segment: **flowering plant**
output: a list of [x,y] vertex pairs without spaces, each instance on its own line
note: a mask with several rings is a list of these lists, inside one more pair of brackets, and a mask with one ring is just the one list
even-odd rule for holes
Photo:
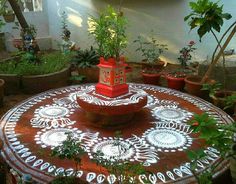
[[191,53],[195,50],[197,49],[193,47],[195,44],[195,42],[194,41],[190,41],[186,47],[184,47],[179,51],[180,55],[178,58],[178,62],[179,61],[181,66],[184,67],[188,66],[187,65],[187,62],[191,60],[192,58],[192,57]]

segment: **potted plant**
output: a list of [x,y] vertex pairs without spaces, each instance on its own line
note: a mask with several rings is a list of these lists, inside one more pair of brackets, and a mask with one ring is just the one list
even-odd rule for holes
[[[111,97],[115,97],[124,94],[128,92],[128,85],[126,84],[126,80],[125,69],[126,65],[123,57],[120,56],[123,50],[127,45],[127,37],[125,32],[127,23],[126,19],[120,12],[116,12],[111,6],[108,6],[107,9],[100,13],[99,18],[91,16],[89,19],[89,32],[94,38],[98,47],[97,50],[98,54],[100,57],[100,62],[98,66],[99,68],[99,82],[96,86],[96,92],[102,95]],[[116,78],[119,77],[119,79]]]
[[96,66],[99,62],[99,57],[97,52],[91,45],[90,49],[86,49],[84,50],[80,49],[74,52],[73,56],[71,60],[72,67],[76,69],[79,75],[82,75],[86,77],[86,82],[98,82],[99,72],[98,67]]
[[217,82],[216,83],[210,84],[207,83],[203,84],[203,86],[202,90],[206,90],[209,91],[209,96],[211,99],[213,104],[218,107],[222,109],[227,113],[232,116],[233,116],[235,112],[234,111],[236,107],[236,92],[222,89],[223,87],[223,85],[221,83]]
[[134,43],[138,44],[138,48],[135,50],[141,52],[142,57],[145,58],[141,61],[143,61],[142,70],[142,74],[144,82],[144,83],[149,84],[159,84],[159,81],[161,74],[160,72],[163,67],[165,63],[165,62],[160,59],[161,54],[165,51],[163,50],[167,50],[167,45],[158,43],[158,42],[154,36],[152,34],[149,41],[145,40],[143,37],[139,36],[138,36],[136,40],[134,40]]
[[192,55],[191,55],[194,50],[196,50],[196,48],[194,48],[195,43],[194,41],[190,41],[187,46],[183,47],[180,51],[179,50],[180,56],[177,58],[180,64],[180,68],[175,71],[171,72],[169,72],[166,76],[168,87],[173,89],[182,90],[184,89],[185,84],[184,80],[186,76],[192,72],[193,71],[188,68],[188,62],[192,59]]
[[5,21],[5,22],[10,23],[10,22],[14,22],[15,18],[15,15],[12,9],[11,11],[6,3],[8,1],[6,0],[2,0],[0,3],[0,15],[2,15]]
[[33,54],[31,52],[21,51],[17,57],[11,58],[0,63],[0,78],[5,79],[5,94],[14,94],[20,91],[31,94],[41,92],[50,89],[68,85],[68,81],[70,76],[70,67],[69,62],[71,58],[71,55],[65,55],[59,52],[45,53],[40,53],[37,57]]
[[[191,30],[195,28],[198,28],[197,32],[201,42],[201,38],[207,33],[210,32],[216,40],[217,44],[216,48],[213,53],[211,60],[211,64],[209,66],[207,71],[203,77],[197,76],[189,76],[185,78],[186,88],[187,92],[199,96],[204,96],[203,91],[201,91],[202,85],[204,83],[206,83],[209,78],[212,69],[218,61],[221,55],[223,56],[223,65],[225,60],[224,57],[224,50],[233,36],[236,30],[236,26],[233,28],[234,25],[236,25],[236,21],[231,25],[222,36],[220,39],[217,37],[216,32],[220,32],[225,19],[228,20],[231,18],[231,15],[223,12],[223,4],[221,7],[218,3],[220,2],[212,2],[209,0],[199,0],[195,2],[190,2],[191,11],[189,15],[184,18],[185,22],[189,20],[188,24],[189,24]],[[225,42],[222,47],[222,41],[225,36],[232,28],[231,32],[228,36]],[[220,49],[217,55],[216,54],[219,48]]]
[[58,158],[63,160],[66,159],[71,160],[74,162],[75,166],[75,171],[71,174],[73,175],[68,176],[68,173],[63,173],[62,176],[57,177],[50,182],[50,184],[64,184],[62,183],[71,184],[86,184],[88,183],[79,178],[77,178],[77,172],[78,170],[81,166],[81,161],[82,157],[85,153],[85,149],[82,145],[82,142],[76,139],[73,134],[72,132],[69,132],[68,131],[66,140],[63,141],[61,145],[56,146],[52,151],[51,156],[53,156],[58,157]]

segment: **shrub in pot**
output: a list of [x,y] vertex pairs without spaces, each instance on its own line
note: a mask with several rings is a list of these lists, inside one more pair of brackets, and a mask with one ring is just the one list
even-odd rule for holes
[[188,66],[188,62],[192,59],[192,55],[191,54],[196,48],[193,47],[195,43],[194,41],[190,41],[186,47],[184,47],[179,51],[180,55],[178,58],[177,58],[180,64],[180,68],[178,70],[170,72],[166,75],[167,83],[169,88],[180,90],[183,90],[185,85],[185,81],[184,80],[187,74],[190,74],[192,71],[186,66]]
[[153,84],[158,85],[161,74],[162,73],[160,73],[165,63],[165,62],[160,59],[161,54],[165,51],[163,50],[167,50],[167,45],[158,43],[158,42],[153,35],[150,37],[150,41],[145,40],[142,36],[138,36],[136,40],[134,40],[134,43],[138,44],[138,49],[137,47],[136,51],[141,52],[142,57],[145,58],[141,61],[143,61],[142,72],[144,83],[149,84]]
[[[196,77],[190,76],[185,78],[186,86],[186,90],[191,94],[195,91],[194,95],[197,95],[196,89],[198,89],[199,95],[200,97],[202,93],[203,92],[200,92],[201,87],[203,83],[207,82],[208,79],[212,70],[212,69],[218,61],[221,55],[223,56],[223,64],[225,60],[224,57],[224,50],[230,41],[234,34],[236,30],[236,22],[233,23],[220,38],[218,38],[216,32],[220,32],[222,26],[224,22],[224,20],[229,20],[231,17],[231,15],[223,12],[223,4],[221,7],[218,3],[220,2],[212,2],[209,0],[198,0],[195,2],[190,2],[189,4],[192,10],[189,15],[187,15],[184,19],[186,22],[187,20],[191,30],[195,28],[198,28],[197,32],[200,39],[207,33],[210,32],[213,36],[214,37],[217,44],[217,45],[212,55],[211,62],[209,66],[207,71],[203,77]],[[232,28],[231,32],[228,36],[224,44],[221,43],[223,39]],[[190,87],[196,88],[194,89],[196,90],[191,89]],[[219,51],[217,55],[216,54],[219,49]]]
[[125,68],[128,64],[125,64],[125,58],[121,56],[122,51],[127,45],[127,37],[125,32],[127,23],[126,19],[121,12],[117,12],[109,5],[103,12],[101,12],[98,18],[91,16],[89,19],[89,33],[93,36],[98,47],[97,50],[98,54],[100,57],[100,62],[98,66],[99,68],[99,82],[95,88],[97,93],[107,96],[112,97],[116,97],[124,94],[128,92],[128,86],[126,83],[126,75]]
[[90,49],[86,49],[84,50],[80,49],[74,52],[73,56],[71,60],[72,66],[74,68],[78,71],[78,74],[86,77],[86,79],[85,77],[86,82],[98,82],[99,72],[98,67],[96,66],[99,62],[99,58],[98,54],[94,48],[92,46]]

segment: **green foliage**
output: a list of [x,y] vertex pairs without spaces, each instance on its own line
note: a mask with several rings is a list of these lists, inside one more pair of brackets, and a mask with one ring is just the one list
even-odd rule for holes
[[118,12],[117,12],[110,6],[108,6],[107,9],[100,13],[100,15],[98,18],[91,16],[89,19],[89,33],[93,36],[94,36],[96,42],[98,46],[98,54],[106,58],[114,57],[118,62],[118,60],[123,49],[126,48],[127,42],[127,37],[125,33],[126,25],[127,25],[127,21],[124,16],[123,16]]
[[[81,158],[85,153],[85,149],[82,145],[82,142],[74,137],[72,132],[66,132],[67,136],[66,140],[63,141],[61,145],[56,146],[52,151],[51,156],[55,156],[62,160],[64,159],[68,159],[74,161],[75,165],[76,165],[76,169],[74,173],[74,175],[75,177],[78,170],[77,166],[81,166]],[[66,172],[65,174],[67,174]]]
[[190,27],[191,30],[195,28],[199,28],[197,30],[200,40],[206,33],[214,30],[218,32],[220,32],[222,26],[224,22],[224,19],[229,20],[232,16],[228,13],[223,13],[223,5],[218,5],[218,2],[212,2],[209,0],[198,0],[195,2],[190,2],[189,4],[192,10],[189,15],[187,15],[184,19],[185,21],[189,20],[188,23]]
[[[219,151],[220,156],[226,159],[233,157],[236,155],[236,150],[233,145],[235,145],[233,138],[233,137],[236,132],[236,125],[235,123],[229,124],[217,124],[217,121],[212,117],[205,113],[204,113],[200,115],[194,115],[194,117],[190,122],[189,120],[190,127],[193,131],[195,133],[199,134],[199,139],[204,139],[207,145],[212,147]],[[191,161],[191,168],[194,173],[197,165],[197,161],[203,159],[207,156],[202,149],[191,151],[187,151],[188,156]],[[220,163],[221,162],[215,162],[208,170],[201,173],[199,173],[198,177],[195,173],[195,175],[200,183],[211,183],[212,176],[215,170]]]
[[0,3],[0,16],[3,15],[12,14],[13,12],[9,7],[7,3],[7,0],[1,0]]
[[47,74],[59,71],[66,67],[69,63],[68,64],[69,59],[70,61],[71,55],[64,55],[58,52],[55,52],[47,54],[42,55],[39,59],[41,60],[40,64],[36,64],[31,62],[27,59],[28,57],[28,53],[22,52],[24,53],[20,60],[20,61],[13,60],[4,62],[5,63],[0,63],[0,73],[3,74],[8,74],[27,75],[40,75]]
[[225,101],[226,107],[225,105],[224,110],[232,107],[236,104],[236,94],[232,94],[232,95],[225,97]]
[[105,168],[106,168],[109,173],[109,174],[113,174],[118,179],[117,183],[122,184],[135,184],[139,182],[138,177],[136,176],[147,173],[143,167],[142,163],[133,163],[129,161],[123,160],[120,158],[123,152],[125,152],[127,148],[122,147],[121,141],[122,139],[122,135],[120,131],[116,131],[118,132],[115,132],[114,142],[113,146],[117,147],[119,151],[119,155],[115,157],[108,158],[104,158],[104,153],[100,152],[93,153],[94,161],[99,165]]
[[149,62],[147,63],[154,64],[156,62],[160,61],[160,57],[164,50],[167,50],[167,45],[163,44],[159,44],[157,40],[154,38],[153,33],[152,31],[151,34],[152,34],[149,41],[144,39],[142,36],[138,36],[136,40],[133,42],[138,44],[138,48],[135,50],[141,52],[142,56],[144,57],[144,61]]
[[223,87],[221,83],[217,82],[215,83],[204,83],[202,89],[201,90],[209,91],[209,95],[212,99],[215,95],[215,93],[221,89],[223,88],[221,87]]
[[0,21],[0,33],[2,28],[5,24],[1,18]]
[[96,51],[96,50],[92,49],[94,48],[92,47],[89,49],[75,51],[75,53],[73,57],[72,58],[71,62],[77,66],[81,68],[85,68],[93,66],[98,64],[99,62],[99,57]]

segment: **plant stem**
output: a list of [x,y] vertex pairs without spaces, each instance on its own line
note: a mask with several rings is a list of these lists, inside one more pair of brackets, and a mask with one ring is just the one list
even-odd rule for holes
[[[224,71],[223,80],[223,86],[225,90],[226,87],[226,73],[225,60],[225,56],[224,52],[222,52],[223,64],[223,73]],[[217,37],[213,30],[211,28],[211,33],[212,33],[217,43],[217,47],[219,47],[222,51],[222,47],[220,43],[220,42]],[[212,60],[214,60],[213,58]]]
[[220,57],[224,51],[225,49],[228,45],[234,35],[236,31],[236,24],[235,26],[228,37],[227,38],[224,44],[215,58],[213,62],[209,65],[208,69],[203,77],[201,81],[201,84],[205,83],[213,68],[218,61]]
[[[226,35],[236,23],[236,21],[232,23],[222,36],[219,41],[221,43],[223,39]],[[214,58],[215,58],[215,55],[217,51],[219,46],[217,44],[217,46],[214,51],[212,57],[211,63],[212,63]]]

